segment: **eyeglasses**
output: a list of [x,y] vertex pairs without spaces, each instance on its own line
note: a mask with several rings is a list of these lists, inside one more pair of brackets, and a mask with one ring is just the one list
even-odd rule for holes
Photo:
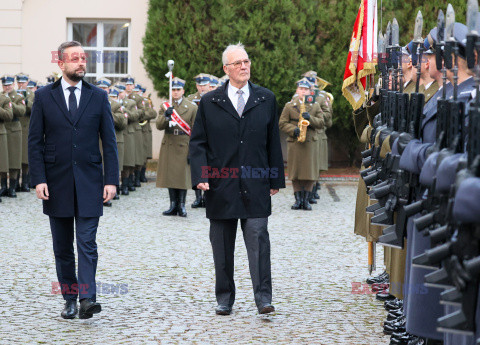
[[224,64],[227,66],[229,65],[233,65],[233,67],[238,69],[239,68],[243,65],[241,64],[245,64],[246,67],[249,67],[251,63],[252,62],[248,59],[244,59],[246,60],[241,60],[233,62],[234,63]]

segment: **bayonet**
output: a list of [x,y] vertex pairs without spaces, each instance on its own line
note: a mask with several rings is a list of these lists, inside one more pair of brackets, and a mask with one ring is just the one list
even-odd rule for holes
[[423,27],[423,17],[421,11],[418,11],[415,23],[414,34],[414,41],[418,43],[423,43],[422,35]]
[[446,17],[446,30],[445,28],[446,34],[446,41],[455,41],[454,34],[455,14],[455,12],[452,5],[448,4],[447,8]]
[[477,23],[478,13],[478,0],[468,0],[467,9],[466,21],[468,32],[467,36],[466,49],[466,55],[467,65],[469,69],[473,70],[475,66],[475,45],[478,39]]

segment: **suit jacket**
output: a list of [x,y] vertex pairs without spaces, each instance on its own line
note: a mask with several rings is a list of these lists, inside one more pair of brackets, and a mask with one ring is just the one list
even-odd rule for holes
[[[43,201],[43,210],[46,215],[58,217],[72,217],[76,215],[82,217],[100,217],[103,213],[103,185],[119,185],[118,156],[113,119],[107,93],[83,80],[79,106],[73,118],[68,111],[60,80],[54,83],[46,86],[36,91],[30,122],[28,143],[29,165],[32,185],[47,183],[50,195],[48,201]],[[102,156],[100,152],[99,138],[102,142],[104,167],[102,167]],[[78,209],[77,215],[75,208],[75,196]]]
[[191,167],[192,185],[195,189],[198,183],[209,182],[210,190],[206,192],[206,216],[211,219],[253,218],[268,217],[271,213],[270,189],[285,188],[284,167],[279,136],[277,105],[274,94],[269,90],[249,82],[250,94],[244,109],[243,116],[239,116],[228,96],[227,89],[229,81],[225,85],[204,95],[200,101],[189,145],[189,155]]

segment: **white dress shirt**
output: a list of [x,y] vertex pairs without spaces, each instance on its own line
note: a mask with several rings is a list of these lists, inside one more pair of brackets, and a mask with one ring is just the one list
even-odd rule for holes
[[[238,101],[238,96],[237,92],[239,89],[231,85],[231,83],[229,82],[227,91],[229,99],[230,99],[235,109],[237,109]],[[242,97],[244,98],[245,104],[246,106],[249,95],[249,86],[247,81],[247,84],[243,87],[241,89],[243,92]]]
[[[70,91],[68,88],[72,86],[68,83],[62,78],[61,80],[61,84],[63,91],[67,108],[69,111],[69,101]],[[74,92],[76,97],[77,103],[77,108],[78,110],[80,100],[82,84],[82,80],[80,80],[75,86],[76,88]]]

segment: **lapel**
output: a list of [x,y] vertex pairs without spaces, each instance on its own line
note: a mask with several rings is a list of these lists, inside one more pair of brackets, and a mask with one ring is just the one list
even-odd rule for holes
[[81,95],[79,105],[79,107],[75,115],[74,120],[74,125],[76,125],[80,119],[84,112],[93,92],[91,87],[87,82],[83,80],[82,85]]
[[69,112],[68,111],[65,99],[64,93],[61,86],[61,78],[54,83],[50,92],[54,100],[57,104],[63,113],[64,115],[71,124],[73,124],[73,120]]
[[182,101],[177,107],[174,107],[180,117],[181,116],[189,109],[186,107],[185,106],[185,99],[183,96]]
[[249,84],[250,94],[246,105],[244,109],[243,116],[250,110],[260,104],[265,98],[263,96],[263,100],[260,96],[260,94],[258,91],[258,87],[254,84],[249,81],[248,84]]
[[217,104],[223,109],[236,119],[239,122],[240,118],[236,110],[233,105],[228,96],[228,87],[229,81],[227,81],[220,89],[216,89],[219,91],[213,93],[212,96],[208,95],[208,97],[212,97],[212,102]]

